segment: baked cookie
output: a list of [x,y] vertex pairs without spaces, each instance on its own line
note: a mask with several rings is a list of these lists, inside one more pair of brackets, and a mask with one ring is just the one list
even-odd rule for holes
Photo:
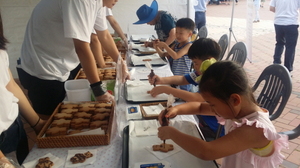
[[49,128],[46,132],[46,136],[55,136],[66,135],[67,133],[67,127],[51,127],[53,128]]
[[93,154],[90,152],[88,151],[85,153],[84,154],[86,157],[87,158],[93,157]]
[[91,108],[95,106],[95,104],[93,103],[81,103],[83,104],[79,104],[79,108],[86,107],[91,107]]
[[95,129],[101,127],[103,125],[107,125],[108,123],[108,121],[106,120],[102,120],[104,121],[92,121],[90,124],[90,129]]
[[152,146],[153,150],[153,151],[157,151],[166,152],[174,150],[174,146],[171,144],[165,144],[163,143],[159,145],[154,145]]
[[93,111],[96,113],[110,113],[111,111],[111,109],[105,108],[97,108]]
[[63,104],[59,107],[62,109],[73,109],[78,107],[78,104]]
[[53,120],[53,121],[51,125],[51,127],[65,127],[69,128],[71,120],[60,119],[58,120]]
[[73,164],[79,163],[83,163],[87,158],[93,157],[93,154],[91,152],[87,151],[86,153],[78,153],[74,155],[76,156],[71,157],[70,160]]
[[73,119],[72,119],[70,124],[70,128],[75,129],[82,129],[89,128],[89,124],[90,120],[89,119],[79,118],[75,118]]
[[40,158],[37,165],[36,164],[35,168],[51,168],[54,164],[50,159],[49,157],[44,157],[46,158]]
[[68,133],[68,135],[69,135],[80,133],[84,131],[79,130],[70,130]]
[[79,109],[65,108],[67,109],[63,109],[62,108],[61,113],[72,114],[79,111],[77,110]]
[[80,163],[81,163],[85,162],[86,158],[86,156],[85,155],[81,153],[77,153],[77,154],[74,155],[76,156],[71,157],[70,160],[73,164]]
[[92,107],[81,107],[77,110],[80,112],[86,112],[93,113],[96,108]]
[[55,114],[53,118],[57,120],[60,119],[72,119],[73,114],[72,116],[72,114],[62,113],[59,113]]
[[76,113],[73,115],[75,119],[76,118],[82,118],[89,119],[92,115],[92,114],[84,112],[80,112]]
[[94,105],[96,106],[94,107],[99,108],[111,108],[112,104],[110,103],[98,103]]
[[110,114],[108,113],[95,113],[97,114],[93,115],[91,119],[92,119],[92,121],[100,120],[104,120],[106,118],[110,116]]

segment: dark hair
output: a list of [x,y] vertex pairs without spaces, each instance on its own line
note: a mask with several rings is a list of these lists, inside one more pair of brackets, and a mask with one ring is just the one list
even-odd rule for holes
[[183,28],[193,31],[195,27],[195,24],[193,20],[189,18],[183,18],[179,19],[176,23],[176,27]]
[[8,43],[8,40],[4,37],[3,28],[3,27],[1,15],[0,13],[0,49],[5,50],[6,50],[6,43]]
[[191,59],[196,59],[205,60],[210,58],[211,57],[215,58],[217,61],[219,58],[219,54],[220,56],[221,49],[219,45],[215,40],[208,38],[201,38],[197,40],[193,42],[193,43],[189,49],[188,53],[188,57]]
[[237,94],[246,96],[253,102],[257,104],[250,86],[249,84],[247,75],[243,68],[243,67],[232,61],[218,61],[210,66],[204,73],[199,84],[199,89],[202,91],[200,92],[205,94],[205,92],[210,93],[211,95],[228,104],[228,100],[229,100],[231,94]]

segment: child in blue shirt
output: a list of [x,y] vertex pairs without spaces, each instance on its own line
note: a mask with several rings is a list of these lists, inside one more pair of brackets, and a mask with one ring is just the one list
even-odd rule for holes
[[[194,71],[183,75],[178,75],[167,77],[160,77],[156,75],[150,79],[149,77],[149,81],[152,85],[155,81],[156,84],[166,84],[183,85],[192,84],[198,86],[199,82],[199,78],[200,78],[203,72],[200,72],[200,68],[202,64],[205,60],[218,60],[220,51],[220,47],[217,42],[209,38],[201,38],[193,42],[193,43],[189,49],[188,53],[188,57],[192,60],[194,69]],[[152,89],[149,93],[154,97],[162,93],[171,94],[185,101],[190,102],[192,101],[203,102],[204,100],[198,92],[194,93],[170,87],[171,86],[166,86],[160,85],[162,86],[157,86]],[[205,116],[201,115],[197,116],[199,120],[199,124],[200,128],[204,135],[208,140],[214,139],[219,125],[216,118],[213,116]],[[224,131],[223,129],[220,136],[224,135]]]
[[[192,36],[193,32],[195,26],[194,21],[189,18],[181,18],[183,19],[179,19],[176,23],[176,39],[175,44],[170,47],[164,42],[162,42],[158,41],[154,42],[154,47],[158,53],[161,57],[167,57],[170,63],[171,69],[174,75],[183,75],[189,72],[190,70],[192,61],[189,58],[187,54],[189,49],[192,44],[190,41],[190,37]],[[190,85],[182,85],[181,84],[180,89],[190,91],[191,87]]]

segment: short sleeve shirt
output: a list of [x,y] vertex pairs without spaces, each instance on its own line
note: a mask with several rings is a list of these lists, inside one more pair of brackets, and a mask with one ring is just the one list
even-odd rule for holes
[[171,14],[165,11],[160,11],[159,10],[160,14],[159,18],[155,26],[154,30],[155,29],[158,36],[158,39],[161,41],[166,41],[166,40],[169,36],[169,31],[170,33],[171,29],[175,28],[176,20]]
[[25,71],[31,75],[40,78],[40,79],[64,81],[68,79],[71,70],[78,66],[79,60],[74,47],[73,39],[78,39],[78,40],[90,43],[90,37],[93,30],[94,29],[102,31],[107,29],[106,17],[102,2],[102,0],[45,0],[41,0],[34,9],[28,22],[22,47],[21,54],[21,63],[20,67]]
[[270,5],[270,6],[275,7],[275,13],[274,24],[279,25],[298,25],[298,18],[300,5],[300,1],[298,0],[271,0]]
[[10,80],[10,75],[8,70],[9,68],[9,62],[7,52],[3,50],[0,50],[0,74],[1,72],[0,79],[0,105],[1,109],[0,114],[1,115],[0,120],[0,135],[3,131],[7,130],[17,117],[18,115],[18,103],[17,105],[18,100],[11,92],[6,89],[6,87]]

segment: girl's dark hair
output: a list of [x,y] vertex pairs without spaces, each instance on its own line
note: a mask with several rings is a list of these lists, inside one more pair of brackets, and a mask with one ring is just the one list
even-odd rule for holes
[[3,26],[2,22],[1,13],[0,14],[0,49],[5,50],[6,50],[6,43],[8,43],[8,40],[4,37]]
[[179,19],[176,23],[176,27],[183,28],[193,31],[195,27],[195,24],[193,20],[189,18],[183,18]]
[[243,68],[239,65],[234,62],[230,61],[218,61],[210,66],[204,73],[199,84],[199,88],[201,91],[201,93],[210,93],[211,95],[228,104],[228,100],[229,100],[231,94],[237,94],[247,96],[250,100],[256,104],[257,104],[252,91],[249,84],[247,75]]
[[219,57],[221,49],[218,43],[214,40],[210,38],[201,38],[197,40],[193,42],[193,43],[189,49],[188,53],[188,57],[191,59],[196,59],[205,60],[210,58],[211,57],[215,58],[217,61],[219,58]]

